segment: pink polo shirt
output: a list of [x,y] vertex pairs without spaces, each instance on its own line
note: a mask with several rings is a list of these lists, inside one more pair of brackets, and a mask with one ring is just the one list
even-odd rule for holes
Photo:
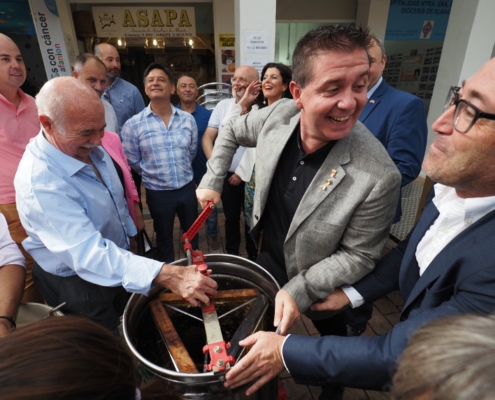
[[17,108],[2,95],[0,93],[0,204],[4,204],[15,203],[14,177],[21,159],[29,140],[37,135],[40,130],[40,125],[34,98],[26,94],[19,88],[18,92],[21,97],[21,102]]

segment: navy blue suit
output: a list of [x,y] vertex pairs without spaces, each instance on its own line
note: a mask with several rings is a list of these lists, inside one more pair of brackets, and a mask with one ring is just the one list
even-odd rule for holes
[[[428,131],[423,100],[407,92],[393,88],[383,80],[369,99],[359,118],[359,119],[383,145],[401,173],[402,178],[401,186],[405,186],[417,178],[421,170],[421,166],[425,153]],[[400,200],[394,222],[400,221],[401,211]]]
[[370,303],[397,289],[401,291],[405,304],[401,314],[401,321],[388,333],[380,336],[348,337],[329,336],[320,338],[293,335],[288,338],[284,346],[283,355],[287,367],[297,383],[317,385],[332,384],[368,389],[381,390],[389,383],[398,358],[405,348],[410,337],[421,325],[439,317],[466,313],[492,314],[495,309],[495,255],[493,251],[493,233],[495,229],[495,211],[491,212],[467,228],[449,243],[430,264],[421,277],[415,255],[418,243],[438,216],[438,211],[432,201],[425,208],[422,216],[408,238],[383,258],[372,272],[354,285],[357,291]]

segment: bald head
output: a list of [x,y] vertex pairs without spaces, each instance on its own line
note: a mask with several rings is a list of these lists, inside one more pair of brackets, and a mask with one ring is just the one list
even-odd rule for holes
[[233,94],[237,101],[241,99],[250,83],[254,81],[259,81],[259,75],[258,71],[254,68],[250,66],[242,66],[237,68],[232,79],[232,84]]
[[101,140],[104,135],[105,122],[104,109],[102,102],[93,89],[76,78],[68,77],[59,77],[48,81],[42,88],[36,98],[38,109],[39,119],[44,131],[46,140],[54,147],[63,153],[87,164],[91,164],[90,155],[95,148],[101,145]]
[[3,34],[0,34],[0,93],[10,101],[17,105],[17,100],[20,101],[17,91],[24,82],[26,78],[26,70],[24,62],[18,46],[7,36]]
[[259,74],[257,70],[254,67],[250,66],[242,66],[238,68],[237,68],[234,75],[235,77],[238,73],[241,75],[245,77],[251,82],[257,80],[259,80]]
[[104,116],[104,110],[100,99],[94,90],[76,78],[70,77],[60,77],[49,80],[45,83],[36,97],[36,102],[39,117],[46,116],[63,132],[74,119],[74,115],[80,115],[82,110],[89,110],[95,113],[101,112]]
[[121,67],[120,58],[119,54],[117,50],[114,46],[107,43],[103,43],[95,46],[95,55],[106,65],[107,71],[108,76],[112,81],[120,75]]

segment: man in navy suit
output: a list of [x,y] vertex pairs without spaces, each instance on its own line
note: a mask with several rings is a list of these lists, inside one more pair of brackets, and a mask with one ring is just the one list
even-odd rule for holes
[[[421,170],[421,164],[425,154],[428,131],[424,104],[421,99],[407,92],[396,89],[387,84],[382,76],[387,60],[383,43],[375,35],[370,35],[372,39],[372,45],[369,51],[372,61],[370,68],[370,81],[367,94],[368,101],[359,118],[359,119],[383,145],[401,173],[402,178],[401,185],[403,187],[417,178]],[[394,222],[399,222],[401,215],[400,200]]]
[[325,336],[315,337],[292,335],[285,338],[274,333],[259,332],[240,342],[244,346],[253,346],[249,353],[226,374],[226,386],[234,387],[256,380],[248,391],[248,395],[287,368],[297,383],[320,385],[339,385],[379,390],[386,388],[397,362],[410,337],[420,326],[442,316],[470,313],[490,314],[495,310],[495,256],[493,250],[493,234],[495,226],[495,60],[493,58],[460,87],[452,88],[444,112],[433,124],[436,135],[422,167],[436,184],[434,199],[428,202],[418,223],[407,239],[381,260],[372,272],[346,290],[337,289],[320,303],[313,303],[313,310],[338,310],[350,303],[353,308],[364,302],[369,303],[399,288],[405,302],[400,321],[389,333],[378,336],[350,337]]
[[[428,131],[423,100],[409,93],[393,88],[385,82],[382,76],[387,60],[383,43],[375,35],[370,35],[372,39],[372,45],[369,51],[372,58],[372,63],[370,67],[370,81],[367,94],[368,101],[359,118],[359,119],[383,145],[401,173],[401,188],[417,178],[421,170],[421,164],[425,154]],[[366,328],[367,321],[372,317],[372,303],[354,310],[345,310],[348,337],[362,334]],[[399,222],[401,215],[401,201],[399,197],[394,223]]]

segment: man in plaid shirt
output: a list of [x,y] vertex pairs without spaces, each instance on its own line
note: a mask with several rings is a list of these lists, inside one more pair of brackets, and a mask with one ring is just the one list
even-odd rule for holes
[[[144,72],[145,91],[151,103],[141,112],[128,120],[124,125],[121,132],[124,150],[131,168],[142,176],[146,192],[146,200],[153,220],[160,260],[167,263],[174,261],[173,230],[175,214],[179,217],[181,227],[185,232],[199,216],[191,163],[197,152],[197,124],[191,115],[172,106],[169,99],[175,92],[175,84],[172,72],[158,63],[151,63]],[[194,248],[198,247],[197,236],[192,243]]]

